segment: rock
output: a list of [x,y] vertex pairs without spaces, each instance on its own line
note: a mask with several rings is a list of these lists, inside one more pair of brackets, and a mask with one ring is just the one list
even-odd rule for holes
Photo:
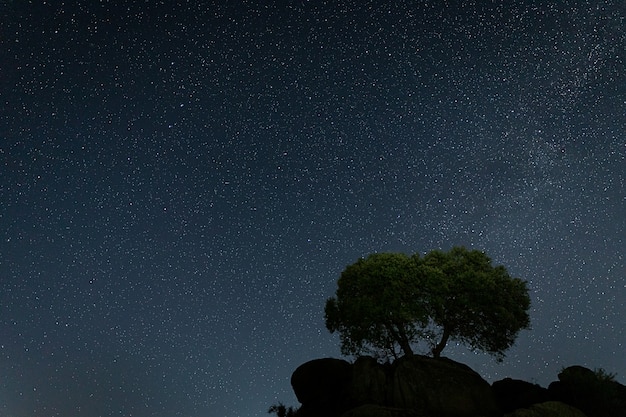
[[507,378],[492,383],[492,388],[498,404],[501,411],[505,413],[513,411],[520,408],[527,408],[534,404],[545,402],[549,400],[548,390],[538,385],[521,380]]
[[554,399],[568,404],[581,410],[589,417],[626,417],[626,386],[608,378],[604,377],[589,369],[581,366],[572,366],[564,369],[558,376],[559,381],[552,382],[548,389],[550,396]]
[[626,386],[615,381],[611,375],[592,371],[579,365],[564,369],[559,375],[559,381],[552,382],[548,389],[524,381],[507,378],[490,385],[468,366],[445,358],[436,359],[418,355],[401,357],[392,364],[381,365],[372,357],[360,357],[352,364],[340,359],[318,359],[305,363],[296,369],[291,380],[294,391],[302,406],[297,412],[297,417],[477,417],[493,417],[497,416],[512,417],[626,417]]
[[490,385],[474,371],[466,365],[444,358],[438,359],[420,356],[402,357],[394,365],[394,372],[392,381],[391,406],[408,408],[416,410],[424,414],[443,416],[465,417],[498,415],[499,411]]
[[583,412],[576,408],[561,402],[555,401],[550,401],[532,405],[530,408],[525,408],[519,409],[511,413],[505,415],[504,417],[587,417]]
[[410,410],[388,407],[371,404],[365,404],[350,410],[342,415],[341,417],[423,417],[419,414]]
[[349,389],[349,403],[354,406],[371,403],[372,404],[386,404],[387,388],[387,379],[388,367],[379,364],[375,358],[366,356],[364,357],[359,357],[352,366],[352,382]]
[[311,360],[299,366],[291,376],[291,385],[298,400],[302,405],[299,415],[339,415],[345,407],[346,391],[352,378],[352,365],[344,360],[329,358]]
[[383,407],[389,412],[398,413],[399,408],[406,413],[452,417],[496,416],[500,413],[490,385],[468,366],[446,359],[435,359],[423,356],[414,355],[400,358],[391,365],[380,365],[372,358],[360,358],[352,365],[344,361],[335,359],[322,359],[308,362],[297,368],[292,377],[292,385],[298,399],[302,404],[300,411],[309,415],[340,415],[349,410],[366,405]]

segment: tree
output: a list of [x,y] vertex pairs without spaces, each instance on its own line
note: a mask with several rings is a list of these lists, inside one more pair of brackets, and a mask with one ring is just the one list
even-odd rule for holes
[[512,346],[520,330],[529,328],[530,322],[528,314],[530,300],[526,282],[518,278],[512,278],[503,266],[493,266],[490,258],[482,252],[475,250],[469,251],[462,247],[455,247],[448,252],[432,251],[424,257],[423,264],[439,272],[437,280],[431,280],[430,285],[434,296],[430,298],[430,306],[429,313],[434,327],[438,329],[439,338],[432,351],[434,357],[439,357],[447,342],[453,340],[464,344],[475,350],[480,350],[493,355],[500,361],[504,356],[504,352]]
[[297,409],[294,409],[294,407],[287,407],[283,404],[279,402],[278,404],[273,405],[269,408],[268,413],[270,414],[274,413],[278,417],[295,417],[297,414]]
[[480,251],[456,247],[447,252],[433,251],[423,257],[392,253],[373,254],[347,267],[339,278],[336,296],[327,300],[325,308],[326,327],[332,332],[339,331],[342,353],[352,355],[373,352],[378,355],[398,357],[398,347],[405,356],[413,354],[412,344],[424,339],[430,344],[433,357],[439,357],[449,341],[457,341],[473,349],[484,351],[501,360],[506,350],[512,346],[520,330],[530,327],[528,312],[530,304],[526,282],[510,276],[503,266],[492,266],[490,258]]
[[416,291],[420,286],[419,282],[420,278],[418,264],[414,258],[403,254],[389,253],[372,254],[365,259],[361,259],[344,270],[338,282],[337,297],[328,299],[325,309],[326,326],[331,332],[339,331],[340,335],[342,354],[355,355],[367,350],[376,354],[384,352],[397,356],[396,345],[406,354],[412,354],[411,343],[418,335],[419,329],[429,323],[423,295]]

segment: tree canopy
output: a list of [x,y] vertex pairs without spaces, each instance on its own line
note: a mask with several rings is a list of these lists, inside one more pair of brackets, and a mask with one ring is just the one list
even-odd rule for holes
[[339,332],[342,352],[347,355],[370,353],[385,357],[413,354],[413,345],[422,340],[427,341],[434,357],[439,357],[448,342],[455,341],[464,344],[472,349],[486,352],[501,360],[506,350],[512,346],[520,330],[528,328],[530,323],[528,313],[530,301],[526,282],[518,278],[511,278],[504,266],[493,266],[490,258],[481,251],[456,247],[447,252],[431,251],[422,258],[417,254],[410,256],[397,253],[378,253],[359,260],[345,269],[339,278],[336,296],[327,300],[325,308],[325,323],[330,332]]

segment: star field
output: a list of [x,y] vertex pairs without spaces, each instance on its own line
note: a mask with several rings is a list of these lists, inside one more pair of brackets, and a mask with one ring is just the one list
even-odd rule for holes
[[623,384],[626,376],[626,294],[624,252],[626,236],[626,9],[620,1],[510,2],[379,2],[367,1],[213,2],[103,1],[0,1],[0,332],[0,415],[9,417],[52,416],[220,417],[264,415],[271,404],[298,405],[289,385],[290,374],[303,362],[323,356],[340,357],[338,337],[324,328],[323,307],[344,267],[372,251],[424,252],[460,245],[480,249],[530,285],[532,330],[524,331],[503,362],[450,345],[442,354],[470,365],[490,382],[509,376],[548,385],[563,367],[575,364],[612,371]]

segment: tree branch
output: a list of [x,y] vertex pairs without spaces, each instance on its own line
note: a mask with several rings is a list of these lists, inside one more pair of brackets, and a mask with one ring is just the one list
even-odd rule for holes
[[444,326],[442,337],[438,344],[433,348],[432,353],[434,358],[440,358],[441,353],[445,347],[451,334],[451,330],[448,326]]

